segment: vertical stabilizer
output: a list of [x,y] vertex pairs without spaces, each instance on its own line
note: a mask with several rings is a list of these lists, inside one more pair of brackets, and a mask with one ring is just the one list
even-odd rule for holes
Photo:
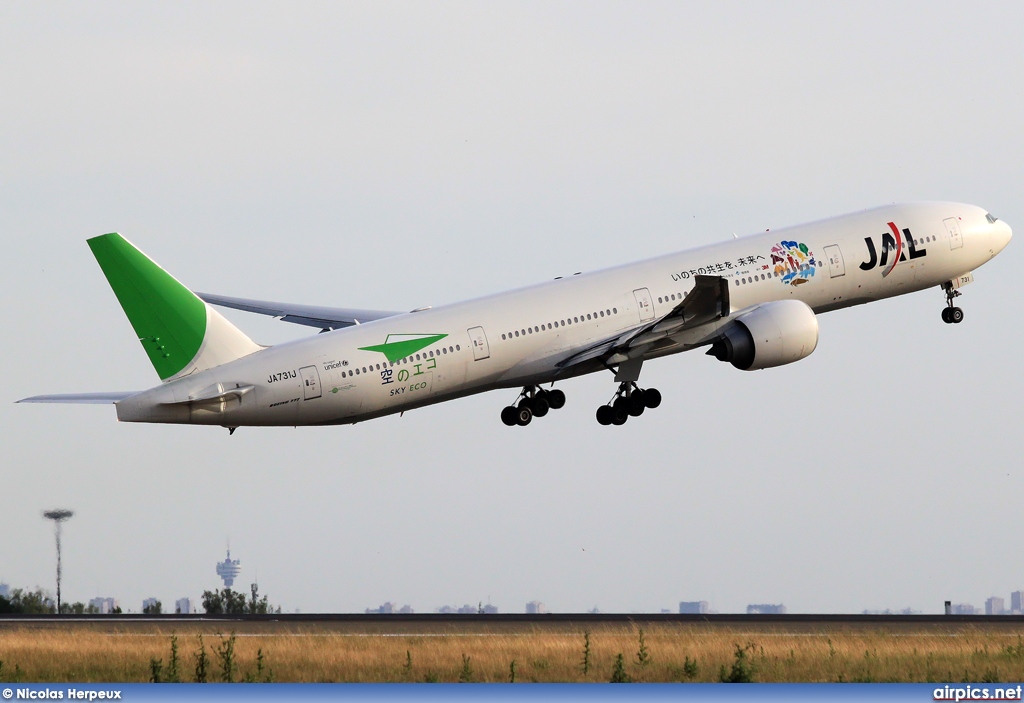
[[160,378],[167,380],[210,368],[258,351],[260,347],[178,281],[117,233],[110,233],[86,240]]

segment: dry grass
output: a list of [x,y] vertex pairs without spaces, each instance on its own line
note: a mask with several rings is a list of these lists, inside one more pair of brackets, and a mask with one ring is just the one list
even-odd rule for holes
[[[1019,681],[1024,679],[1024,627],[992,625],[938,626],[929,625],[751,626],[652,624],[643,626],[650,664],[638,665],[638,625],[605,623],[591,628],[591,672],[583,675],[583,626],[468,623],[459,627],[442,624],[303,624],[239,622],[235,626],[237,678],[255,673],[257,650],[262,649],[275,681],[342,682],[458,681],[464,670],[464,656],[469,657],[470,679],[481,682],[508,681],[511,661],[516,661],[516,681],[563,682],[608,681],[617,654],[624,654],[627,673],[637,681],[718,681],[722,667],[732,669],[738,647],[745,647],[757,681]],[[230,634],[223,623],[0,623],[0,680],[55,682],[138,682],[150,680],[150,658],[168,661],[172,631],[178,636],[183,680],[192,681],[200,633],[207,647],[210,680],[219,680],[221,670],[213,650]],[[697,662],[696,675],[684,669],[686,659]]]

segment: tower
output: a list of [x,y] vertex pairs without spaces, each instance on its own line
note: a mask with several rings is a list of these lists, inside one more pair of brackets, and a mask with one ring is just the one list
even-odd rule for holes
[[54,522],[56,544],[57,558],[56,574],[57,578],[57,608],[56,612],[60,615],[61,607],[61,591],[62,569],[61,558],[62,546],[61,542],[62,534],[62,524],[74,515],[73,510],[61,509],[55,509],[42,512],[44,517]]
[[225,588],[229,589],[233,586],[234,580],[239,574],[241,570],[240,564],[240,560],[232,560],[230,554],[230,549],[228,549],[226,558],[223,562],[219,562],[216,567],[216,571],[219,577],[223,579]]

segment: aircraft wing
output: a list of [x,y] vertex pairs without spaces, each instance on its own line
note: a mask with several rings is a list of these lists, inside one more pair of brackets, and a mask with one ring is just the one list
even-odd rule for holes
[[619,364],[638,355],[638,349],[645,349],[659,341],[687,329],[692,329],[729,315],[731,311],[728,280],[719,276],[696,275],[694,288],[666,315],[615,336],[605,339],[558,362],[557,366],[563,370],[599,358],[608,366]]
[[276,317],[284,321],[329,330],[346,327],[400,314],[399,312],[326,307],[274,302],[233,297],[195,292],[196,296],[209,304]]
[[129,392],[102,392],[90,393],[38,395],[16,401],[18,403],[57,403],[80,404],[111,404],[136,394],[140,391],[131,391]]

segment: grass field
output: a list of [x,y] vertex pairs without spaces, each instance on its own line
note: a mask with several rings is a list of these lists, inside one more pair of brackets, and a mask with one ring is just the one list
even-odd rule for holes
[[[177,637],[180,679],[195,681],[201,634],[207,659],[207,680],[222,681],[227,655],[231,678],[296,682],[509,681],[514,668],[516,682],[607,682],[612,678],[618,655],[622,655],[621,673],[637,682],[718,681],[723,677],[769,682],[902,681],[1024,681],[1024,626],[1003,624],[857,624],[827,625],[795,624],[747,625],[651,623],[603,623],[594,625],[513,623],[421,623],[139,622],[21,623],[0,621],[0,681],[51,682],[146,682],[152,677],[152,660],[160,660],[162,679],[168,675],[171,635]],[[586,674],[583,667],[586,631],[591,643]],[[263,652],[262,669],[257,671],[258,652]],[[225,655],[230,641],[234,651]]]

